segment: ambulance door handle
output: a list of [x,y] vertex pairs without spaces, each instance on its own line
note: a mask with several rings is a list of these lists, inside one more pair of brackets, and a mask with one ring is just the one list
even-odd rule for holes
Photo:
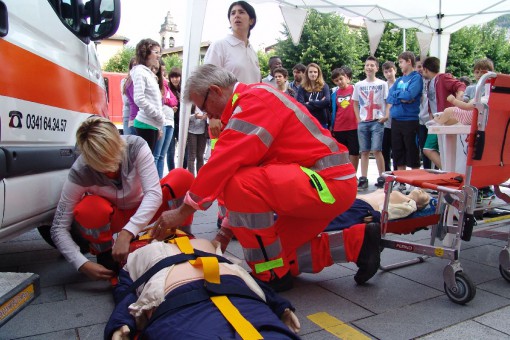
[[8,17],[7,8],[4,2],[0,0],[0,37],[5,37],[8,33]]

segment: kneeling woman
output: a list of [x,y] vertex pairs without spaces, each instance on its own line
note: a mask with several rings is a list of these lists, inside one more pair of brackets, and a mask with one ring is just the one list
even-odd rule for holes
[[[73,165],[64,185],[51,230],[51,237],[56,246],[63,255],[76,269],[93,279],[106,280],[113,278],[118,267],[117,263],[122,263],[126,261],[131,240],[164,210],[168,209],[172,199],[179,199],[175,195],[183,196],[194,179],[190,173],[182,169],[168,174],[160,183],[151,150],[142,138],[130,135],[122,137],[112,122],[102,117],[91,117],[82,123],[76,134],[77,144],[81,154]],[[97,263],[90,261],[80,251],[80,245],[85,251],[89,250],[92,254],[97,255]],[[164,187],[167,197],[163,200],[162,187]],[[114,233],[118,233],[115,243],[112,237]],[[84,249],[83,244],[90,248]],[[167,189],[173,186],[172,190]]]

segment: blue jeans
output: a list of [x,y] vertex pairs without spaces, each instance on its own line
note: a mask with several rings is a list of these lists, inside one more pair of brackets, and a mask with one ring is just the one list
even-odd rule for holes
[[153,154],[154,155],[155,163],[158,173],[160,180],[163,176],[164,168],[164,160],[170,145],[171,140],[173,137],[173,130],[174,130],[173,126],[164,126],[162,136],[156,143]]
[[375,121],[364,122],[360,122],[358,126],[358,134],[360,150],[361,152],[374,151],[382,151],[382,144],[384,133],[384,124],[379,123],[376,119]]
[[[167,163],[168,169],[169,171],[175,168],[175,160],[174,162],[175,156],[175,152],[177,140],[178,132],[179,131],[174,129],[173,137],[171,140],[170,146],[169,146],[167,154]],[[186,146],[184,158],[183,163],[183,168],[186,169],[187,167],[187,146]]]
[[123,135],[129,135],[130,133],[130,129],[128,125],[129,121],[129,115],[125,116],[123,116]]

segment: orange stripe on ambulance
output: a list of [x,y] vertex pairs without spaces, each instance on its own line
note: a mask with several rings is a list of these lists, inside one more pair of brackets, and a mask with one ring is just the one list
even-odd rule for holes
[[37,226],[44,237],[49,237],[49,230],[64,181],[70,168],[77,156],[75,148],[75,133],[82,121],[93,115],[109,116],[104,81],[93,41],[107,38],[115,33],[120,21],[120,0],[0,0],[0,17],[8,19],[0,21],[0,63],[2,70],[0,81],[0,198],[0,241],[5,241]]

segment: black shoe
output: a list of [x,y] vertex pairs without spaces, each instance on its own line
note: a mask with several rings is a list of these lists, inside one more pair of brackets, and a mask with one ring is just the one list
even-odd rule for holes
[[367,177],[361,176],[358,181],[357,191],[364,191],[368,189],[368,181]]
[[287,272],[284,276],[280,278],[276,277],[268,282],[264,282],[268,285],[276,292],[280,292],[287,291],[293,288],[293,278],[290,272]]
[[377,179],[376,183],[374,185],[378,188],[384,188],[385,180],[385,178],[381,176],[380,175]]
[[221,229],[223,220],[223,217],[218,217],[217,220],[217,228],[220,229]]
[[103,266],[108,269],[113,271],[117,274],[120,270],[120,267],[118,263],[114,261],[114,260],[112,256],[112,250],[110,249],[111,250],[101,253],[97,254],[96,257],[97,263]]
[[381,236],[380,223],[366,223],[363,243],[356,263],[359,269],[354,278],[357,283],[361,285],[363,284],[375,275],[379,268],[380,264],[380,244]]

